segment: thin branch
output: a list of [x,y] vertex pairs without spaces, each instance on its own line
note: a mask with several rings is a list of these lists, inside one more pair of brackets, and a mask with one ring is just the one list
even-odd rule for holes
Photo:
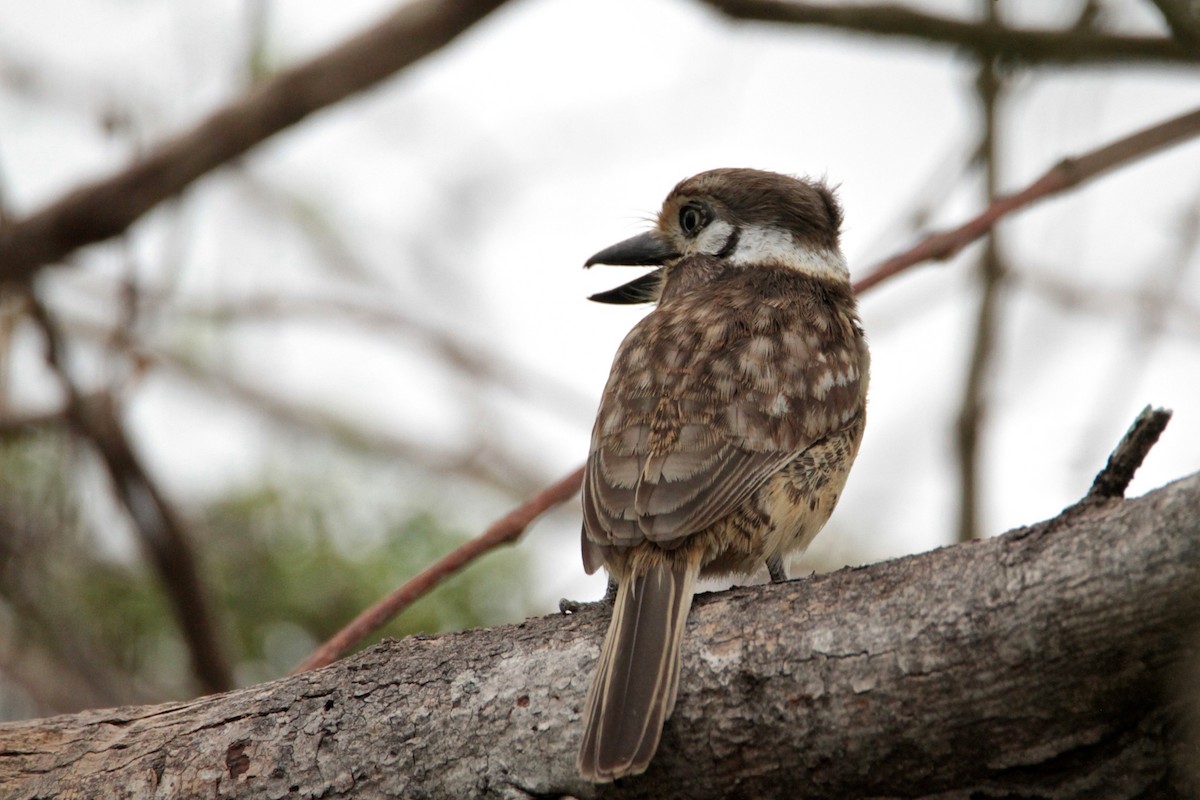
[[998,200],[974,218],[951,230],[928,235],[914,246],[880,263],[863,278],[856,282],[854,288],[860,293],[897,274],[926,261],[949,259],[975,240],[987,233],[1004,217],[1024,207],[1080,185],[1118,167],[1124,166],[1167,147],[1183,142],[1200,134],[1200,110],[1196,110],[1137,132],[1077,157],[1063,159],[1026,188]]
[[831,4],[817,5],[779,0],[703,0],[709,5],[730,17],[738,19],[826,27],[855,33],[909,39],[924,44],[937,44],[968,51],[979,57],[1031,64],[1070,65],[1106,63],[1187,63],[1200,61],[1200,53],[1166,37],[1125,36],[1074,29],[1053,30],[1009,28],[997,23],[973,22],[933,15],[890,4],[868,5]]
[[[1192,303],[1178,292],[1165,298],[1159,289],[1117,287],[1113,288],[1097,287],[1045,274],[1041,268],[1010,272],[1011,280],[1063,311],[1106,317],[1123,315],[1136,318],[1148,309],[1159,309],[1161,316],[1154,325],[1154,333],[1168,333],[1191,338],[1200,338],[1200,304]],[[1131,352],[1146,338],[1139,333],[1127,347]],[[1143,351],[1138,348],[1139,364],[1146,360],[1140,356]]]
[[1169,422],[1173,412],[1167,409],[1153,408],[1148,405],[1141,412],[1111,454],[1105,466],[1096,477],[1083,502],[1122,498],[1136,471]]
[[67,397],[66,418],[77,434],[92,444],[108,472],[117,496],[139,535],[140,542],[174,608],[199,683],[208,692],[226,691],[233,686],[232,673],[218,638],[210,604],[206,595],[190,540],[181,520],[145,469],[133,448],[117,415],[111,396],[104,395],[88,403],[72,381],[66,367],[62,344],[57,327],[38,298],[28,293],[30,314],[44,335],[47,361],[57,376]]
[[[135,340],[120,342],[127,355],[143,369],[156,368],[181,378],[206,391],[230,398],[263,417],[271,424],[295,429],[308,436],[377,457],[418,464],[427,472],[453,475],[515,494],[527,492],[544,483],[547,474],[531,465],[524,464],[479,442],[471,442],[458,449],[437,448],[400,434],[367,427],[342,415],[316,408],[308,408],[287,400],[230,373],[216,371],[182,354],[151,346]],[[102,345],[112,345],[112,338],[108,327],[76,319],[63,321],[63,328],[76,336],[83,336]]]
[[383,328],[401,335],[395,340],[416,343],[426,348],[453,371],[472,381],[497,387],[517,397],[550,406],[566,418],[578,419],[578,414],[589,402],[578,392],[553,375],[516,362],[500,352],[394,307],[377,306],[353,300],[276,295],[232,299],[212,302],[204,306],[180,306],[177,317],[220,323],[249,323],[307,318],[323,321],[340,320],[364,327],[371,326]]
[[376,84],[419,59],[439,49],[504,2],[501,0],[420,0],[405,4],[379,23],[324,54],[276,75],[187,131],[153,148],[141,159],[116,174],[77,189],[43,209],[0,229],[0,281],[25,282],[43,265],[61,260],[78,248],[116,236],[159,203],[178,194],[198,178],[249,151],[255,145],[317,111]]
[[424,594],[480,556],[501,545],[513,543],[536,518],[546,511],[564,502],[578,492],[581,486],[584,471],[581,467],[533,497],[494,523],[482,534],[451,552],[366,610],[317,649],[294,670],[293,674],[323,667],[338,659]]

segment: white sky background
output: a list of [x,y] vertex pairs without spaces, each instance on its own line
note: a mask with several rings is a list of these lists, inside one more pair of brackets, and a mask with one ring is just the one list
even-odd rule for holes
[[[677,180],[716,166],[750,166],[822,177],[838,185],[847,216],[843,246],[855,276],[916,238],[900,222],[916,205],[931,205],[937,227],[959,222],[980,208],[978,181],[954,181],[977,136],[972,67],[946,50],[782,26],[734,25],[687,0],[524,0],[492,16],[446,49],[373,91],[319,114],[253,151],[240,174],[217,173],[138,225],[126,244],[90,248],[78,270],[51,275],[57,306],[89,319],[112,320],[111,288],[131,253],[141,279],[173,291],[171,309],[245,297],[331,297],[405,310],[449,328],[550,380],[522,396],[494,392],[464,401],[464,384],[394,332],[304,321],[242,325],[220,338],[173,323],[167,312],[141,323],[150,340],[198,354],[276,395],[358,420],[367,428],[442,445],[486,431],[549,481],[583,460],[594,407],[619,341],[646,309],[593,305],[584,298],[635,276],[622,268],[579,269],[588,254],[639,231]],[[87,178],[116,171],[141,146],[184,129],[243,90],[247,5],[239,2],[0,1],[0,182],[10,207],[28,212]],[[985,447],[983,530],[993,533],[1046,518],[1078,499],[1129,422],[1146,402],[1173,408],[1176,415],[1131,487],[1136,495],[1200,468],[1200,322],[1178,308],[1200,309],[1199,257],[1190,253],[1161,334],[1145,346],[1130,315],[1064,309],[1018,282],[1005,302]],[[814,547],[828,559],[874,560],[950,543],[956,518],[953,432],[975,312],[971,249],[949,264],[922,267],[863,296],[863,317],[874,350],[870,416],[862,452],[835,518]],[[1200,202],[1200,144],[1192,141],[1003,223],[1001,244],[1014,271],[1126,296],[1164,279],[1179,233]],[[1018,190],[1055,162],[1197,106],[1200,88],[1195,69],[1121,68],[1024,72],[1011,88],[1001,129],[1003,190]],[[131,394],[130,424],[149,460],[176,499],[195,501],[291,468],[297,450],[280,431],[178,380],[151,378]],[[320,52],[386,13],[391,3],[290,0],[269,5],[268,58],[276,68]],[[599,594],[601,578],[584,579],[578,556],[578,511],[572,507],[537,526],[521,546],[542,556],[546,601]],[[262,201],[264,189],[285,191],[344,239],[371,280],[350,281],[321,264],[278,207]],[[508,510],[510,499],[485,493],[465,502],[443,485],[434,503],[471,530]],[[31,348],[8,380],[18,405],[44,407],[52,387]],[[1057,25],[1077,12],[1073,3],[1003,0],[1007,20]],[[1110,28],[1146,34],[1163,30],[1148,2],[1114,2]],[[401,500],[417,504],[441,479],[381,472],[378,482],[405,479]],[[113,138],[96,122],[101,112],[116,110],[135,135]],[[977,3],[925,2],[931,10],[970,17]],[[32,87],[13,90],[13,68],[36,69]],[[81,370],[103,375],[106,365],[84,361]]]

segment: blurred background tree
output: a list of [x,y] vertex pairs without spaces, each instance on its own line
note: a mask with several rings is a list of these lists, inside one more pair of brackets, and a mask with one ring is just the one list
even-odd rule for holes
[[[33,280],[34,300],[5,284],[0,314],[0,716],[16,717],[175,697],[277,677],[365,605],[582,460],[594,407],[616,345],[642,311],[591,306],[583,298],[630,276],[576,268],[586,254],[632,233],[677,179],[714,166],[748,166],[828,176],[847,206],[846,250],[855,275],[929,231],[959,221],[1058,161],[1195,106],[1199,56],[1186,2],[932,0],[900,6],[679,0],[597,3],[525,0],[421,45],[434,53],[392,80],[291,127],[156,207],[118,237],[77,251]],[[1200,149],[1192,142],[1004,223],[990,242],[966,250],[947,268],[916,271],[863,298],[874,357],[871,416],[863,452],[839,511],[802,568],[825,568],[886,558],[1048,517],[1080,496],[1114,440],[1146,401],[1178,412],[1134,488],[1146,489],[1196,468],[1200,280],[1195,271],[1200,224]],[[384,0],[186,3],[53,0],[0,6],[0,233],[82,185],[144,157],[164,141],[392,11]],[[541,522],[517,550],[488,556],[400,616],[387,635],[495,624],[602,591],[578,566],[578,512],[570,503]],[[408,7],[481,16],[486,3],[420,1]]]
[[[112,538],[93,528],[80,470],[78,449],[60,432],[47,431],[4,444],[0,450],[4,479],[0,486],[2,627],[3,649],[0,660],[6,678],[0,711],[7,719],[78,708],[152,702],[195,694],[187,653],[158,578],[135,554],[114,546]],[[223,496],[195,510],[189,529],[202,547],[202,569],[220,613],[221,634],[234,664],[237,685],[250,685],[286,674],[318,644],[369,604],[463,541],[466,534],[446,529],[431,513],[397,508],[381,496],[368,508],[350,505],[327,473],[305,477],[289,476],[286,486],[270,482]],[[534,602],[527,559],[511,549],[475,563],[448,580],[381,632],[394,637],[490,625],[527,616]]]

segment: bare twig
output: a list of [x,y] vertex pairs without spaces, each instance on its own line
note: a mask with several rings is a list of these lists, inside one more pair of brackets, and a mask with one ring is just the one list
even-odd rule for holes
[[240,156],[259,143],[313,113],[373,85],[446,44],[499,5],[504,0],[419,0],[405,4],[379,23],[321,56],[277,74],[186,132],[151,149],[145,157],[116,174],[77,189],[42,210],[0,229],[0,281],[25,282],[40,266],[60,260],[78,248],[118,235],[154,206],[182,191],[199,177]]
[[515,542],[531,522],[544,512],[568,499],[579,491],[584,475],[581,467],[542,491],[491,525],[484,533],[448,554],[368,609],[323,644],[295,669],[294,673],[320,668],[335,661],[421,596],[483,554],[501,545]]
[[1063,159],[1026,188],[998,200],[974,218],[951,230],[928,235],[914,246],[880,263],[863,278],[855,283],[855,290],[861,293],[888,278],[925,261],[950,259],[966,246],[992,229],[1001,219],[1019,209],[1079,185],[1114,169],[1200,134],[1200,110],[1196,110],[1137,132],[1077,157]]
[[1083,502],[1116,498],[1122,498],[1136,471],[1140,466],[1151,447],[1155,444],[1172,416],[1171,410],[1146,406],[1133,423],[1110,456],[1105,466],[1096,477]]
[[232,673],[216,632],[212,611],[203,587],[190,540],[182,522],[143,466],[125,432],[109,395],[87,401],[77,389],[66,368],[61,340],[56,326],[43,305],[32,293],[28,294],[30,313],[45,337],[46,359],[57,376],[67,397],[66,418],[78,435],[92,444],[109,474],[118,499],[126,511],[173,607],[190,654],[197,679],[207,692],[228,691],[233,685]]
[[923,13],[896,5],[823,4],[817,5],[781,0],[703,0],[732,18],[825,27],[857,33],[909,39],[922,44],[938,44],[969,51],[978,56],[1035,64],[1087,64],[1120,62],[1183,63],[1200,61],[1200,54],[1170,38],[1106,34],[1080,29],[1048,30],[1014,29],[995,23],[971,22]]

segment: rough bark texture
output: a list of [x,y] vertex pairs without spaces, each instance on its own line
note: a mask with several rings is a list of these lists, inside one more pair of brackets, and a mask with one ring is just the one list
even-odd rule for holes
[[592,788],[573,774],[581,706],[607,618],[606,609],[529,620],[519,625],[386,643],[325,669],[194,702],[100,711],[0,726],[0,795],[6,798],[547,797],[746,797],[1129,798],[1194,796],[1195,740],[1187,735],[1197,678],[1194,629],[1200,604],[1200,474],[1133,500],[1085,501],[1055,519],[993,539],[785,584],[742,588],[698,598],[688,624],[678,705],[650,771],[618,786]]

